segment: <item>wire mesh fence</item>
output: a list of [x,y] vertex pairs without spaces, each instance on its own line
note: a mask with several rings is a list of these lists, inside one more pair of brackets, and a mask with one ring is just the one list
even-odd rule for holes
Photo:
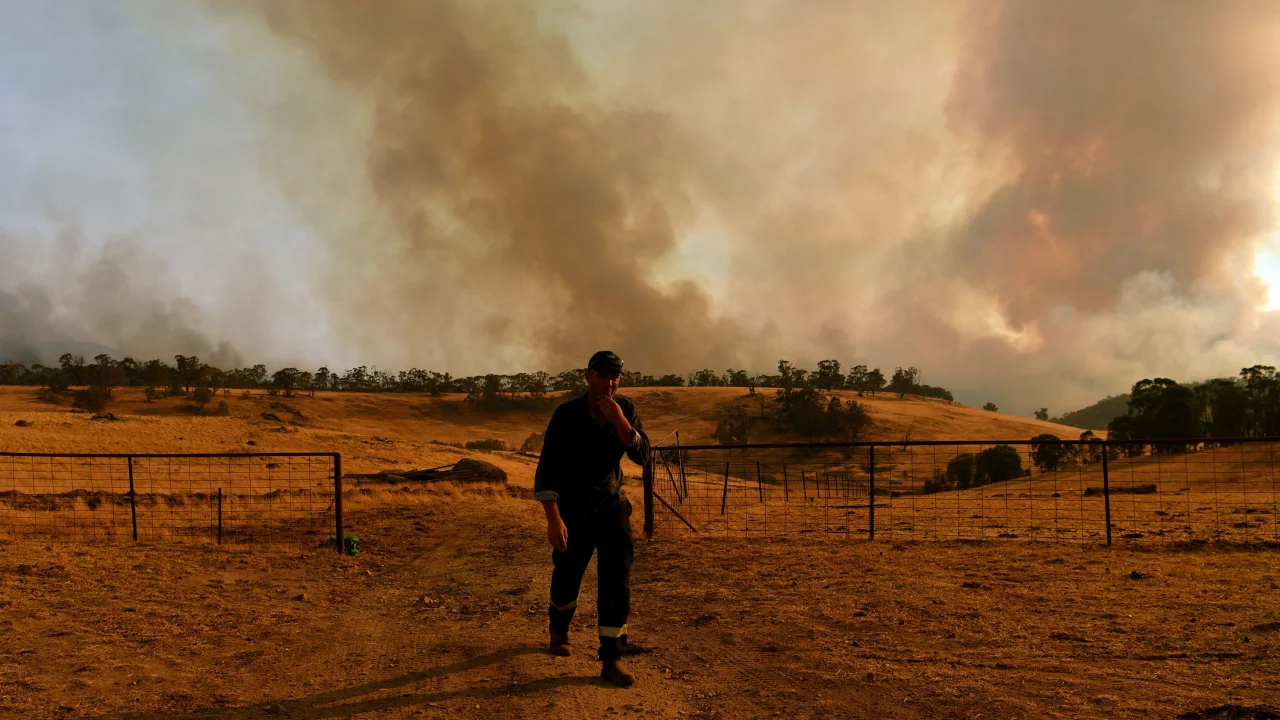
[[11,539],[71,539],[113,543],[143,541],[192,541],[226,543],[316,543],[332,534],[341,538],[341,457],[333,453],[219,454],[174,454],[150,455],[0,453],[0,537]]
[[1102,441],[921,441],[877,443],[656,447],[645,473],[646,532],[752,536],[797,533],[839,534],[851,538],[899,540],[976,540],[1000,538],[1080,543],[1143,542],[1280,542],[1280,497],[1277,473],[1280,438],[1254,438],[1130,443]]

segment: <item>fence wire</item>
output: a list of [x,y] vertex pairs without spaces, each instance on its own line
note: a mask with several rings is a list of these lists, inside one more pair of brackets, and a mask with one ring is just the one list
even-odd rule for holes
[[226,543],[316,543],[335,532],[335,488],[340,487],[340,456],[331,454],[78,455],[0,453],[0,537],[11,539],[66,539],[116,543],[140,541],[188,541]]
[[646,533],[757,536],[798,533],[836,534],[851,538],[897,540],[969,540],[1014,539],[1077,543],[1280,542],[1280,520],[1277,469],[1280,438],[1203,441],[1166,441],[1126,444],[1102,441],[921,441],[882,443],[656,447],[646,473]]

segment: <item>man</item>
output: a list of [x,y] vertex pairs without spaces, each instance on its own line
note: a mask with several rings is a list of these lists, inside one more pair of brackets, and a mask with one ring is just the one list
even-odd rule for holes
[[624,688],[632,684],[633,677],[618,665],[620,655],[629,651],[626,624],[630,609],[629,570],[634,557],[630,520],[632,507],[622,490],[621,457],[625,455],[642,466],[650,457],[650,445],[633,404],[627,398],[615,396],[622,370],[622,360],[611,351],[599,351],[590,358],[586,371],[587,393],[559,405],[548,425],[535,477],[535,498],[543,504],[554,566],[550,592],[550,653],[569,656],[568,628],[575,611],[582,577],[594,551],[598,549],[598,629],[602,679]]

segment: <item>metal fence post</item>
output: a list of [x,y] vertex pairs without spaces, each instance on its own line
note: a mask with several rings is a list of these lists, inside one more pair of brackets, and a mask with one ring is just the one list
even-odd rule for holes
[[1103,461],[1102,466],[1103,490],[1106,530],[1106,543],[1109,547],[1112,543],[1112,528],[1110,502],[1108,460],[1109,450],[1107,441],[1103,441]]
[[651,540],[654,532],[654,506],[653,502],[655,463],[652,453],[644,465],[642,474],[643,486],[644,526],[644,533],[647,539]]
[[757,482],[758,488],[759,500],[762,504],[764,502],[762,484],[762,480],[761,463],[757,461]]
[[874,540],[875,528],[875,454],[874,452],[875,445],[869,446],[869,540]]
[[722,501],[721,516],[725,514],[727,502],[727,493],[729,481],[729,475],[730,465],[729,461],[725,461],[724,480],[724,485],[722,495]]
[[335,497],[334,501],[336,532],[336,548],[339,555],[344,554],[344,545],[342,503],[342,473],[341,454],[336,452],[333,456],[334,472],[334,487]]
[[138,539],[136,509],[136,495],[134,482],[133,461],[132,455],[127,458],[129,486],[129,494],[131,514],[133,539],[136,543]]
[[675,432],[678,460],[678,464],[683,497],[688,497],[689,492],[688,490],[686,470],[685,471],[684,454],[681,445],[679,431]]
[[220,486],[218,489],[217,510],[217,532],[218,544],[222,545],[223,527],[223,490]]

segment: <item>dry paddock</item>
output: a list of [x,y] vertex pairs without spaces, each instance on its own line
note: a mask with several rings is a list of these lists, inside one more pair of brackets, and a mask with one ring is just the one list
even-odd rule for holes
[[441,488],[414,496],[374,492],[352,503],[348,516],[365,552],[350,559],[309,547],[159,543],[153,544],[15,543],[0,558],[0,717],[224,718],[668,717],[673,718],[840,717],[910,718],[1229,717],[1213,707],[1280,707],[1280,556],[1272,547],[1165,546],[1135,549],[1024,542],[874,542],[807,536],[702,539],[672,535],[641,544],[633,578],[632,637],[652,650],[631,660],[638,684],[629,691],[600,686],[591,657],[594,587],[591,570],[574,632],[576,656],[559,660],[543,653],[549,562],[539,509],[523,489]]

